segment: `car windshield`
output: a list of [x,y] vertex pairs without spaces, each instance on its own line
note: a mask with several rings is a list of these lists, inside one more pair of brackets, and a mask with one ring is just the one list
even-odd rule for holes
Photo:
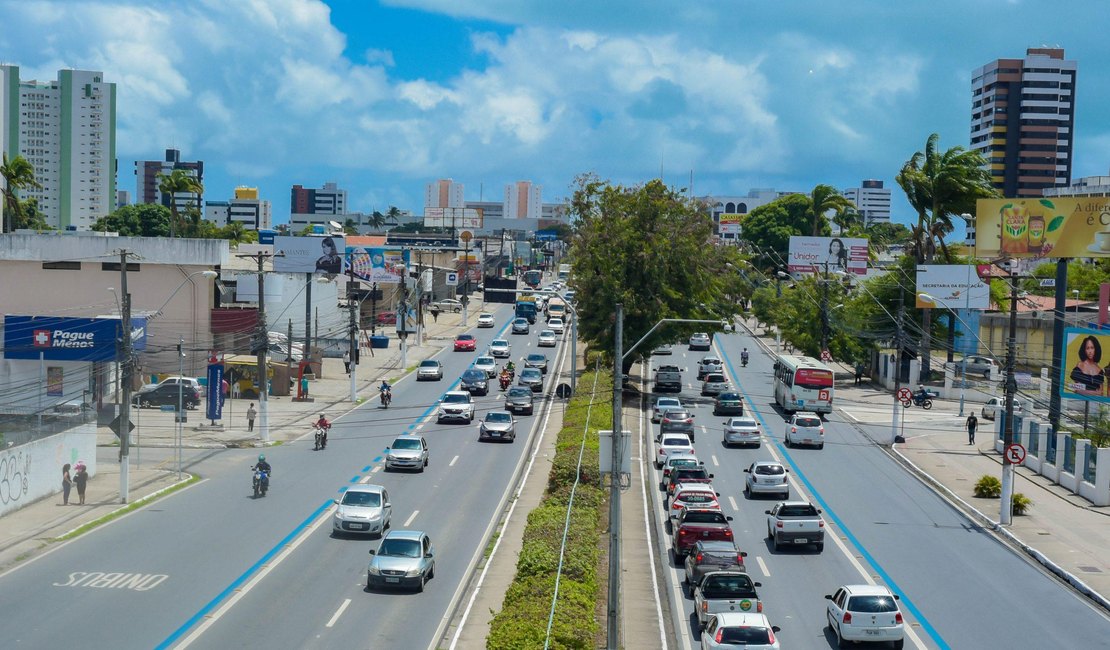
[[860,613],[877,613],[894,612],[898,611],[897,603],[891,596],[875,595],[868,596],[854,596],[850,597],[847,608],[848,611]]
[[722,513],[714,511],[688,511],[684,518],[684,522],[693,523],[705,523],[726,524],[727,521]]
[[754,470],[755,474],[768,475],[781,475],[785,473],[784,468],[780,465],[757,465]]
[[485,372],[478,370],[474,369],[470,369],[463,372],[462,378],[467,381],[485,381],[487,377],[486,376]]
[[522,318],[519,318],[514,321],[515,326],[516,325],[524,325],[528,324],[526,320]]
[[511,414],[500,412],[492,412],[487,414],[485,420],[490,423],[507,423],[512,421]]
[[772,643],[768,629],[761,627],[752,627],[744,626],[742,627],[727,627],[719,628],[720,638],[719,643],[723,645],[769,645]]
[[534,368],[528,368],[522,371],[522,377],[537,379],[542,376],[539,370]]
[[378,554],[384,556],[391,556],[417,558],[421,556],[421,546],[419,541],[414,540],[392,539],[386,539],[380,546]]
[[469,403],[470,401],[469,396],[461,394],[447,394],[442,402],[450,404]]
[[689,438],[683,437],[668,437],[663,439],[662,446],[690,446]]
[[706,577],[702,583],[702,593],[707,598],[756,598],[757,594],[753,583],[749,576],[742,574],[730,574],[728,575],[711,575]]
[[393,449],[412,450],[417,450],[421,449],[420,441],[414,438],[400,438],[395,440],[392,446]]
[[533,394],[531,390],[526,388],[518,388],[520,387],[510,389],[507,395],[509,397],[521,397],[526,396],[531,397]]
[[805,505],[785,505],[780,508],[777,514],[781,517],[816,517],[818,513],[815,507],[806,503]]
[[474,339],[473,335],[465,334],[460,334],[462,335],[458,335],[457,340],[460,341],[470,341],[474,340]]
[[820,422],[819,418],[800,417],[795,419],[795,425],[803,427],[820,427]]
[[428,368],[439,368],[439,362],[434,360],[426,360],[421,362],[421,367]]
[[539,354],[531,354],[527,356],[527,360],[533,362],[537,362],[546,361],[546,356]]
[[380,493],[372,492],[349,491],[345,493],[341,503],[345,505],[368,507],[380,507],[381,503],[381,497]]
[[491,365],[496,363],[492,357],[484,356],[478,357],[475,361],[475,365]]

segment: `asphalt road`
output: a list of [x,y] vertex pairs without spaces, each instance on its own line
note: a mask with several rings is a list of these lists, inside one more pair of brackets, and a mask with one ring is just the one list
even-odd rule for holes
[[[897,464],[863,432],[834,412],[826,423],[825,449],[787,449],[783,444],[785,419],[773,405],[771,359],[745,334],[715,336],[713,353],[724,359],[729,377],[745,396],[748,415],[755,415],[763,427],[764,441],[759,449],[726,449],[721,442],[724,416],[712,416],[712,398],[700,398],[700,382],[696,382],[697,363],[707,352],[689,352],[677,345],[673,357],[654,357],[654,364],[673,363],[684,369],[683,403],[690,405],[695,416],[697,454],[715,476],[714,481],[725,514],[732,516],[734,533],[753,579],[762,583],[759,594],[771,623],[782,628],[778,636],[784,648],[835,648],[835,637],[826,627],[824,594],[832,594],[839,585],[872,582],[888,584],[900,597],[908,628],[907,647],[944,648],[987,648],[1108,647],[1110,621],[1068,589],[974,525]],[[806,498],[822,509],[829,528],[823,553],[819,554],[811,547],[773,551],[766,539],[766,511],[777,500],[769,497],[748,500],[743,496],[744,470],[753,460],[782,460],[791,471],[791,499]],[[654,549],[666,570],[666,593],[670,594],[682,648],[700,643],[692,602],[678,587],[684,572],[671,561],[668,538],[661,522],[655,529],[662,542]],[[748,367],[739,366],[740,350],[746,346],[752,354]],[[656,490],[652,501],[662,520],[662,492]],[[659,425],[644,424],[652,441]],[[1044,624],[1030,625],[1031,609]],[[871,434],[885,439],[883,426]]]
[[[335,422],[326,451],[313,452],[310,431],[298,441],[265,450],[275,470],[268,497],[252,499],[249,470],[258,450],[228,450],[210,454],[188,468],[204,478],[203,482],[66,544],[0,578],[0,618],[7,647],[65,647],[77,642],[87,647],[140,648],[165,647],[428,647],[462,585],[469,565],[482,551],[483,539],[531,438],[532,427],[543,415],[519,417],[515,444],[477,443],[477,424],[484,412],[501,407],[495,380],[487,397],[477,397],[475,424],[434,424],[434,404],[478,354],[446,351],[437,356],[446,366],[442,382],[420,382],[408,377],[395,385],[393,405],[385,411],[375,399]],[[389,487],[393,504],[392,528],[422,529],[430,534],[436,553],[436,575],[423,593],[365,591],[366,564],[377,540],[331,536],[331,505],[346,485],[367,481]],[[383,472],[383,452],[395,436],[409,433],[426,436],[432,459],[425,473]],[[476,330],[480,351],[509,324],[511,307],[496,309],[498,328]],[[508,336],[516,360],[533,349],[539,326],[527,336]],[[555,349],[544,349],[554,363]]]

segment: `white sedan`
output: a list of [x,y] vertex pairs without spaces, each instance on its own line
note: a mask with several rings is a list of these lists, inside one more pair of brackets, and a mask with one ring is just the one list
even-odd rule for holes
[[477,321],[477,327],[482,328],[491,328],[495,326],[495,320],[493,315],[484,311],[483,313],[479,314]]
[[538,347],[556,347],[558,340],[557,336],[553,330],[546,329],[541,331],[538,337]]
[[498,358],[509,358],[511,353],[511,346],[507,340],[501,339],[494,339],[490,344],[488,349],[491,357]]
[[563,334],[565,330],[565,326],[564,322],[562,318],[556,317],[548,321],[547,325],[551,330],[557,334]]
[[656,456],[656,468],[660,470],[663,466],[671,454],[680,454],[693,455],[695,454],[693,445],[689,437],[685,434],[675,434],[670,433],[662,435],[656,446],[657,451]]
[[759,426],[754,417],[739,416],[730,418],[724,422],[723,444],[727,447],[734,445],[753,445],[758,448],[761,443],[761,434]]

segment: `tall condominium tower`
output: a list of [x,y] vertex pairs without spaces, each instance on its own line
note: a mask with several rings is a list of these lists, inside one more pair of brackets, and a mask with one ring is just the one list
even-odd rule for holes
[[191,207],[201,211],[203,198],[203,194],[185,193],[176,193],[171,197],[162,193],[159,189],[159,175],[169,175],[175,170],[182,170],[194,177],[203,184],[204,161],[183,161],[179,149],[166,149],[164,159],[159,161],[135,161],[135,172],[137,177],[136,204],[160,204],[170,208],[171,198],[180,213],[184,214],[185,210]]

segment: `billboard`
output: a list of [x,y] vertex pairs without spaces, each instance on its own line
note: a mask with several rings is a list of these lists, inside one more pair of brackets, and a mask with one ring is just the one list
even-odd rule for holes
[[4,321],[4,358],[35,360],[40,358],[52,361],[111,361],[117,358],[117,335],[120,319],[73,318],[6,315]]
[[470,208],[457,208],[425,207],[424,226],[433,228],[470,229],[481,229],[483,225],[483,210]]
[[740,231],[740,217],[743,215],[732,213],[722,213],[719,217],[719,223],[718,232],[721,234],[729,234],[738,235]]
[[1107,403],[1110,402],[1110,371],[1107,367],[1110,363],[1110,332],[1073,327],[1066,329],[1064,334],[1065,348],[1064,360],[1061,366],[1061,397],[1065,399],[1074,399]]
[[340,236],[313,237],[275,236],[274,241],[275,256],[273,259],[274,271],[280,273],[314,273],[337,274],[344,272],[343,255],[345,250],[344,237]]
[[346,251],[350,272],[356,277],[369,282],[381,284],[400,284],[410,261],[410,252],[399,247],[378,248],[349,246]]
[[868,251],[868,239],[862,238],[791,236],[788,255],[788,271],[792,273],[839,272],[860,275],[866,275],[869,256]]
[[[918,265],[916,276],[916,308],[977,309],[985,309],[989,307],[990,299],[990,285],[979,278],[975,265]],[[926,294],[935,300],[923,299],[922,294]]]
[[1008,257],[1051,258],[1096,257],[1110,257],[1110,197],[987,199],[977,201],[976,214],[976,256],[985,258]]

